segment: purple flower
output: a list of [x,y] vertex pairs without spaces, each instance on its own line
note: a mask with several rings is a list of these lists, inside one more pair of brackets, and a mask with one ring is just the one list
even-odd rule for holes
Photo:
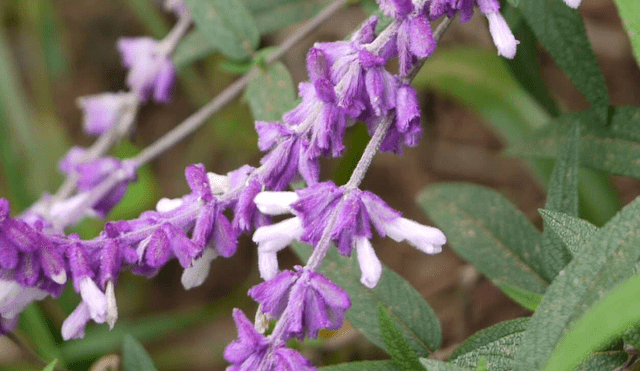
[[[349,41],[341,41],[325,43],[316,43],[310,53],[311,57],[314,49],[322,52],[323,59],[326,59],[326,67],[321,64],[317,64],[323,68],[328,68],[328,76],[335,87],[335,93],[338,106],[342,107],[352,117],[357,117],[362,111],[366,109],[369,98],[366,93],[365,78],[365,70],[360,60],[360,54],[366,44],[371,43],[375,38],[375,29],[377,22],[377,17],[371,17],[359,30],[355,32]],[[308,62],[309,75],[312,80],[319,74],[313,73]]]
[[164,6],[167,11],[169,11],[173,12],[178,16],[182,16],[189,15],[188,9],[186,4],[184,0],[165,0]]
[[[265,265],[260,267],[263,278],[271,279],[277,271],[277,262],[275,253],[297,239],[316,246],[333,216],[337,218],[330,233],[331,241],[335,243],[342,255],[350,255],[352,250],[356,248],[362,273],[361,282],[369,287],[374,287],[380,278],[381,266],[369,242],[372,225],[382,237],[387,236],[399,242],[405,240],[424,253],[431,254],[439,253],[446,242],[445,236],[439,229],[422,225],[408,219],[402,218],[400,213],[389,207],[382,199],[370,192],[336,186],[329,181],[309,188],[297,191],[298,201],[291,197],[269,197],[267,202],[260,194],[255,198],[258,208],[265,212],[272,210],[279,213],[285,209],[290,210],[297,216],[271,226],[258,228],[254,234],[253,240],[259,243],[258,252],[265,254]],[[275,205],[268,204],[281,202],[280,209]]]
[[256,127],[259,137],[258,145],[261,151],[271,151],[261,159],[262,170],[259,175],[260,183],[271,189],[278,190],[285,189],[298,173],[309,184],[316,184],[319,176],[319,167],[317,157],[313,157],[310,153],[308,140],[298,135],[293,129],[278,122],[266,122],[256,121]]
[[[122,180],[115,185],[106,195],[95,203],[92,207],[99,216],[104,218],[110,211],[122,198],[125,194],[130,182],[135,181],[138,164],[130,160],[125,160],[121,161],[112,157],[104,157],[92,160],[86,161],[87,155],[87,151],[79,147],[73,147],[61,160],[58,165],[60,171],[68,176],[74,174],[78,174],[77,188],[82,196],[77,200],[82,202],[81,197],[87,197],[85,192],[89,192],[94,188],[114,173],[122,173]],[[83,214],[87,211],[84,210],[78,210]],[[69,219],[77,219],[77,216]]]
[[307,360],[294,350],[286,348],[280,340],[275,344],[271,344],[269,340],[255,330],[252,324],[240,310],[234,308],[233,315],[238,331],[238,339],[227,346],[224,353],[225,359],[233,365],[227,367],[226,371],[252,371],[256,370],[265,371],[313,371],[317,370]]
[[84,111],[84,121],[83,126],[84,130],[87,134],[97,136],[103,134],[113,127],[118,124],[123,113],[132,103],[130,94],[126,93],[102,93],[102,94],[87,96],[78,98],[77,102],[79,107]]
[[168,102],[170,99],[171,91],[175,81],[175,70],[172,61],[165,51],[162,50],[162,44],[152,38],[146,37],[141,37],[137,38],[123,38],[119,39],[117,45],[122,57],[123,63],[129,70],[126,81],[128,86],[137,94],[140,100],[145,101],[153,94],[154,100],[158,102]]
[[285,338],[296,336],[302,341],[305,335],[311,338],[316,338],[320,329],[338,330],[342,325],[345,312],[351,305],[347,292],[329,280],[321,274],[296,266],[296,272],[288,271],[282,272],[272,279],[250,289],[249,295],[260,304],[263,311],[275,318],[280,318],[285,309],[290,306]]

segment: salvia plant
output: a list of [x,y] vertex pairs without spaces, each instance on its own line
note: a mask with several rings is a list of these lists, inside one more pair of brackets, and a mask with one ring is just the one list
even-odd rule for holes
[[[121,37],[115,46],[127,71],[124,90],[79,97],[78,104],[84,115],[83,132],[97,138],[91,147],[72,147],[57,163],[65,181],[56,192],[45,194],[19,214],[6,198],[0,199],[0,333],[26,347],[15,333],[20,317],[35,302],[59,297],[68,286],[79,296],[79,303],[56,330],[63,341],[83,338],[90,322],[113,329],[118,326],[117,282],[125,272],[151,279],[174,258],[183,269],[181,284],[189,290],[205,283],[213,260],[233,257],[242,234],[254,242],[261,281],[246,293],[259,306],[255,314],[234,308],[232,313],[238,336],[223,349],[228,371],[317,370],[301,352],[306,340],[319,338],[322,331],[339,331],[346,321],[389,354],[392,360],[353,362],[321,368],[336,371],[359,370],[628,370],[640,368],[640,277],[640,202],[636,198],[618,212],[604,176],[578,169],[587,167],[622,176],[640,178],[640,110],[635,107],[611,107],[603,76],[593,55],[575,0],[403,0],[355,1],[371,13],[345,40],[317,42],[306,52],[305,64],[308,80],[299,84],[297,101],[263,82],[280,79],[291,85],[291,78],[279,58],[316,27],[348,5],[346,0],[323,1],[318,11],[297,0],[165,0],[161,5],[176,22],[164,37]],[[439,40],[453,22],[467,23],[473,17],[484,17],[500,60],[480,58],[471,51],[458,57],[472,70],[493,62],[500,74],[515,74],[508,82],[541,112],[524,136],[508,129],[523,124],[509,121],[497,124],[509,144],[508,153],[526,158],[533,172],[548,185],[542,232],[498,192],[472,184],[450,183],[427,186],[417,201],[436,226],[425,225],[405,217],[376,194],[360,186],[377,151],[401,155],[406,147],[418,146],[424,131],[418,94],[412,85],[424,64],[437,57]],[[442,342],[441,328],[433,310],[405,280],[384,266],[377,256],[373,235],[408,244],[426,255],[438,254],[448,245],[516,302],[534,314],[504,322],[478,332],[444,356],[433,357]],[[142,168],[184,139],[244,90],[254,117],[261,159],[221,175],[198,163],[187,166],[183,175],[191,191],[179,198],[161,198],[154,207],[133,218],[106,222],[97,237],[86,239],[71,230],[87,217],[104,218],[120,203]],[[185,65],[214,52],[226,57],[228,67],[243,71],[243,76],[186,120],[132,157],[118,158],[107,155],[113,146],[133,134],[141,107],[150,103],[171,104],[180,64]],[[542,82],[535,54],[537,39],[591,105],[583,112],[562,113]],[[306,13],[283,24],[303,21],[279,47],[257,50],[261,38],[255,11],[283,5],[307,7]],[[321,159],[342,157],[349,148],[344,136],[353,126],[363,126],[371,137],[344,185],[321,177]],[[640,3],[635,0],[615,0],[636,56],[640,54]],[[123,338],[122,370],[152,370],[156,367],[134,337]],[[291,245],[303,263],[283,270],[278,253]],[[48,364],[47,369],[68,368],[60,352],[55,360],[30,354]],[[32,330],[32,343],[45,342]],[[482,112],[481,102],[469,103]],[[551,168],[544,158],[556,158]],[[263,32],[281,27],[261,26]]]

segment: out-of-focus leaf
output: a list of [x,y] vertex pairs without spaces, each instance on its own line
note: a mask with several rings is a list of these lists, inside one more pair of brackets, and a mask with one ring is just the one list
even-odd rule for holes
[[586,357],[594,350],[625,330],[630,326],[640,320],[640,280],[640,276],[636,276],[618,285],[603,298],[595,303],[568,331],[561,339],[551,354],[543,370],[548,371],[560,371],[564,370],[571,371]]
[[[347,311],[346,317],[355,328],[362,332],[364,336],[380,348],[385,349],[384,341],[378,323],[378,304],[382,305],[391,315],[396,325],[417,356],[426,356],[439,348],[442,340],[439,322],[435,313],[418,292],[408,282],[391,270],[383,266],[382,278],[374,289],[369,289],[360,283],[361,274],[357,259],[342,257],[335,248],[331,248],[325,258],[319,271],[348,292],[353,306]],[[302,260],[306,261],[310,255],[310,247],[294,243],[292,247]]]
[[126,2],[137,15],[138,17],[155,38],[162,38],[168,33],[169,27],[160,14],[160,8],[156,6],[153,2],[146,0],[126,0]]
[[40,37],[44,52],[44,56],[48,72],[53,78],[60,78],[68,71],[67,61],[64,55],[62,45],[62,31],[60,27],[57,12],[52,0],[39,0],[39,15]]
[[424,369],[428,371],[477,371],[470,368],[465,368],[458,366],[453,363],[449,362],[444,362],[436,360],[425,358],[420,358],[420,361]]
[[179,68],[190,64],[196,61],[204,58],[216,51],[216,47],[210,42],[208,37],[205,34],[198,30],[193,30],[187,34],[178,45],[173,55],[173,61],[177,68]]
[[59,360],[55,359],[47,365],[42,371],[54,371],[55,369],[55,367],[58,361]]
[[[471,48],[458,48],[460,49],[441,50],[429,59],[413,82],[418,88],[432,88],[457,100],[483,115],[496,131],[512,146],[528,138],[537,129],[543,128],[551,117],[525,92],[506,67],[504,59],[486,50]],[[580,176],[579,188],[580,196],[581,215],[597,225],[602,225],[619,210],[620,205],[616,191],[607,177],[582,170]],[[544,178],[551,172],[547,162],[534,160],[528,163],[536,174]]]
[[596,232],[583,249],[556,278],[549,287],[542,302],[532,317],[516,356],[516,362],[524,370],[540,370],[544,365],[563,334],[597,301],[601,299],[615,285],[632,276],[640,258],[640,197],[626,206],[603,227]]
[[3,173],[8,182],[9,188],[9,197],[12,202],[11,207],[14,213],[25,209],[30,205],[34,197],[29,194],[29,190],[25,182],[24,170],[20,165],[20,156],[18,156],[9,132],[2,105],[0,105],[0,162]]
[[344,363],[339,365],[327,366],[320,368],[321,371],[401,371],[392,361],[388,360],[382,361],[365,361]]
[[543,296],[540,294],[525,290],[515,286],[505,283],[496,282],[496,285],[510,298],[518,303],[525,308],[534,311],[539,305],[542,300]]
[[571,251],[573,255],[579,254],[582,250],[582,248],[588,242],[598,229],[596,226],[590,223],[585,220],[570,216],[566,214],[550,210],[540,209],[539,212],[543,219],[546,226],[554,230],[555,233],[560,237],[567,248]]
[[515,37],[520,42],[517,47],[517,53],[513,59],[504,59],[504,60],[513,73],[513,77],[520,82],[520,85],[545,108],[548,113],[553,116],[557,116],[560,112],[557,104],[550,94],[543,77],[541,65],[538,56],[539,54],[537,48],[538,44],[534,34],[523,18],[519,11],[512,6],[507,6],[504,15]]
[[542,274],[542,260],[540,256],[540,232],[506,199],[495,191],[471,184],[438,184],[424,189],[418,199],[418,203],[428,215],[447,236],[450,246],[463,258],[473,264],[475,268],[496,283],[506,283],[525,290],[540,294],[544,293],[549,281]]
[[47,324],[47,321],[35,302],[29,306],[20,314],[19,323],[19,327],[27,334],[33,345],[35,352],[46,361],[57,360],[60,366],[65,367],[67,360],[63,357],[62,353],[56,344],[56,340]]
[[255,121],[280,121],[284,113],[294,107],[296,100],[295,90],[292,78],[286,67],[281,62],[277,62],[261,71],[260,75],[253,79],[246,88],[245,95],[251,109]]
[[[546,209],[565,213],[572,216],[578,216],[578,184],[580,128],[579,124],[574,123],[560,151],[549,182],[547,198],[545,205]],[[571,259],[571,253],[558,235],[545,224],[542,236],[542,258],[544,262],[543,267],[546,277],[554,278],[568,263]]]
[[380,328],[386,348],[395,364],[403,371],[421,371],[422,369],[420,361],[404,338],[401,332],[396,327],[394,321],[381,303],[378,303],[378,318]]
[[581,125],[581,133],[580,162],[584,166],[605,171],[611,174],[640,178],[640,146],[640,109],[636,107],[618,107],[613,110],[610,124],[606,127],[600,127],[592,111],[565,114],[553,120],[551,124],[539,130],[527,140],[521,143],[512,145],[508,150],[509,154],[527,157],[556,157],[560,147],[573,123],[578,121]]
[[7,125],[6,131],[16,150],[24,162],[20,165],[26,169],[24,174],[29,180],[28,184],[30,193],[34,195],[39,194],[54,187],[59,182],[60,176],[56,171],[58,158],[63,154],[66,147],[66,138],[56,125],[46,116],[39,117],[32,114],[28,105],[28,100],[20,84],[18,71],[14,64],[6,41],[3,32],[0,27],[0,105],[4,114]]
[[328,0],[298,0],[290,1],[265,1],[264,3],[276,2],[280,4],[275,4],[271,7],[262,6],[253,10],[252,13],[255,18],[256,24],[260,34],[270,33],[296,23],[312,17],[328,5],[332,1]]
[[640,2],[633,0],[614,0],[618,8],[620,17],[629,37],[633,52],[635,56],[636,61],[640,66],[640,17],[637,16],[640,14]]
[[565,73],[591,104],[595,114],[597,114],[600,123],[604,126],[609,105],[608,90],[602,72],[599,67],[585,31],[581,18],[577,11],[569,7],[561,0],[546,0],[542,1],[523,1],[520,6],[521,13],[538,39]]
[[252,16],[240,0],[185,0],[188,6],[198,30],[208,37],[209,43],[226,56],[230,58],[239,60],[248,58],[257,47],[259,43],[259,32]]
[[124,337],[122,348],[123,353],[122,360],[122,365],[123,371],[158,371],[151,358],[140,343],[139,341],[129,334]]

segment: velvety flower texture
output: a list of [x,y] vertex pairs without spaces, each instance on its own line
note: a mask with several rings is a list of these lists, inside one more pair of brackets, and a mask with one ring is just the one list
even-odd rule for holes
[[281,214],[289,212],[297,216],[273,225],[259,228],[254,233],[253,240],[258,243],[259,265],[262,277],[266,280],[274,277],[278,269],[276,253],[297,239],[314,246],[318,244],[323,233],[335,213],[337,218],[331,233],[331,239],[342,255],[350,255],[353,249],[357,250],[359,264],[362,272],[361,282],[368,287],[375,287],[381,275],[382,268],[369,241],[372,225],[381,237],[387,236],[399,242],[405,240],[425,254],[438,254],[446,242],[446,237],[439,229],[422,225],[414,221],[402,218],[400,213],[390,207],[381,199],[373,193],[356,189],[347,190],[343,187],[338,187],[331,182],[325,182],[308,188],[293,192],[265,192],[257,195],[255,201],[259,209],[264,213]]
[[152,38],[146,37],[140,37],[138,38],[123,38],[119,39],[117,45],[122,57],[123,63],[129,70],[126,80],[127,85],[136,93],[141,101],[146,101],[152,94],[155,101],[160,102],[167,102],[171,99],[171,94],[175,80],[175,69],[169,55],[161,49],[161,43]]
[[320,329],[338,330],[342,325],[345,313],[351,305],[347,292],[321,274],[296,265],[295,272],[283,271],[272,279],[256,286],[249,290],[249,295],[261,305],[262,311],[269,314],[274,318],[280,318],[286,307],[290,308],[286,320],[285,339],[296,336],[301,342],[306,334],[309,338],[316,338]]
[[239,309],[234,309],[233,316],[238,332],[238,339],[227,346],[224,353],[224,358],[233,365],[227,367],[226,371],[315,371],[316,369],[309,362],[297,352],[284,346],[286,345],[280,340],[274,340],[278,343],[272,344],[269,339],[256,331],[253,325]]

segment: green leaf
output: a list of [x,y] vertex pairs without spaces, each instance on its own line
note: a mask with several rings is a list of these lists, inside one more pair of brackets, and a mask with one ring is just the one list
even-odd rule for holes
[[548,114],[521,86],[519,82],[515,80],[504,61],[493,52],[478,48],[461,47],[440,50],[428,59],[414,80],[413,85],[420,89],[433,88],[445,95],[453,97],[482,114],[507,142],[516,142],[529,135],[536,129],[542,127],[550,118]]
[[245,97],[249,104],[255,121],[277,121],[281,120],[283,114],[295,106],[296,98],[295,90],[292,78],[284,64],[280,62],[276,62],[260,73],[260,75],[253,79],[246,88]]
[[[578,216],[578,184],[580,129],[579,123],[574,123],[559,154],[549,182],[547,198],[545,205],[546,209],[565,213],[571,216]],[[555,277],[568,263],[571,259],[571,252],[567,249],[559,236],[545,224],[542,236],[542,257],[544,262],[543,267],[547,277]]]
[[633,0],[615,0],[616,5],[617,5],[620,17],[629,37],[632,48],[635,56],[636,61],[640,66],[640,17],[637,16],[640,14],[640,2]]
[[327,366],[320,368],[321,371],[400,371],[400,369],[395,365],[393,361],[387,360],[381,361],[365,361],[344,363],[339,365]]
[[55,359],[47,365],[42,371],[54,371],[57,363],[58,361],[59,360]]
[[431,359],[424,358],[420,358],[420,361],[423,367],[428,371],[473,371],[469,368],[463,368],[449,362],[449,363]]
[[[513,145],[528,139],[535,130],[544,127],[550,119],[549,115],[522,87],[506,67],[504,59],[486,50],[471,48],[458,48],[442,50],[432,56],[418,74],[413,83],[419,88],[432,88],[459,101],[464,105],[480,113],[494,129],[508,144]],[[608,178],[599,174],[595,174],[590,171],[581,171],[580,192],[581,214],[597,225],[602,225],[620,209],[617,193]],[[551,172],[547,162],[534,159],[528,163],[537,175],[544,178]]]
[[239,60],[248,58],[259,44],[259,33],[253,18],[241,1],[237,0],[185,0],[188,6],[197,29],[207,36],[210,42],[214,47],[226,56],[230,58]]
[[503,283],[497,282],[496,285],[510,298],[518,303],[525,308],[534,312],[542,300],[543,296],[539,294],[516,287],[507,283]]
[[475,352],[484,347],[491,347],[497,344],[505,343],[506,342],[502,339],[525,332],[530,318],[519,318],[502,322],[482,330],[476,333],[463,342],[449,357],[450,361],[454,361],[461,356]]
[[602,299],[596,302],[569,330],[558,343],[546,364],[544,370],[551,371],[572,370],[595,349],[611,340],[632,325],[640,320],[640,280],[640,276],[636,276],[618,285]]
[[128,334],[124,338],[122,348],[123,349],[122,362],[123,371],[157,371],[152,360],[141,344],[135,338]]
[[565,245],[573,255],[578,254],[595,233],[598,229],[596,226],[582,219],[576,218],[563,213],[543,209],[539,209],[539,212],[545,222],[545,226],[551,228],[561,239]]
[[513,357],[527,328],[529,318],[519,318],[512,320],[503,322],[483,330],[473,335],[462,344],[454,353],[450,358],[450,362],[461,367],[476,369],[484,363],[486,369],[493,371],[509,371],[518,369]]
[[418,358],[404,338],[401,332],[395,326],[394,321],[381,303],[378,303],[378,318],[380,328],[386,348],[395,364],[403,371],[424,371]]
[[520,42],[517,47],[517,53],[513,59],[503,59],[510,69],[514,77],[527,92],[553,116],[559,115],[560,111],[556,102],[550,93],[545,83],[539,58],[538,45],[535,36],[519,11],[512,6],[507,6],[504,12],[504,16],[516,39]]
[[564,140],[574,122],[580,122],[581,128],[580,164],[584,166],[606,171],[611,174],[640,178],[640,134],[640,109],[636,107],[616,107],[612,113],[610,124],[606,128],[599,125],[592,111],[566,114],[555,119],[547,126],[539,130],[527,140],[512,146],[507,150],[509,154],[527,157],[554,157],[558,154],[560,145]]
[[256,24],[260,34],[270,33],[286,27],[298,22],[311,18],[332,2],[329,0],[271,0],[267,1],[257,0],[246,0],[247,6],[255,18]]
[[543,295],[550,280],[541,275],[543,262],[540,256],[540,234],[521,212],[516,209],[510,202],[497,192],[476,185],[451,183],[430,186],[423,190],[418,199],[420,205],[427,214],[443,231],[447,237],[450,245],[460,256],[471,263],[482,273],[495,282],[504,283]]
[[585,31],[583,23],[577,11],[569,7],[561,0],[542,0],[534,1],[523,1],[519,8],[523,16],[540,42],[551,55],[558,65],[582,93],[592,106],[601,123],[605,123],[609,101],[608,92],[604,77],[598,65]]
[[540,370],[545,363],[558,342],[567,329],[614,286],[632,275],[640,257],[640,235],[638,227],[640,223],[640,197],[626,206],[603,227],[599,229],[584,247],[582,253],[576,255],[566,268],[556,278],[549,287],[542,302],[533,316],[516,357],[517,364],[522,365],[524,370]]
[[592,371],[613,370],[625,362],[628,357],[627,353],[623,351],[611,351],[607,352],[601,352],[592,354],[577,367],[572,370],[574,371]]
[[19,327],[27,334],[33,345],[34,349],[39,356],[47,361],[57,359],[60,366],[65,367],[67,360],[62,356],[61,352],[56,343],[53,332],[59,330],[48,326],[47,320],[38,306],[34,303],[27,307],[21,314],[19,320]]
[[173,60],[174,64],[178,69],[208,56],[216,51],[216,47],[204,33],[196,29],[187,34],[178,45],[173,55]]
[[[426,356],[439,348],[442,340],[440,325],[435,313],[418,292],[407,281],[387,267],[383,266],[383,273],[377,286],[373,289],[369,289],[360,283],[361,274],[357,259],[344,257],[339,254],[333,247],[327,254],[319,271],[348,292],[353,306],[347,311],[346,317],[352,325],[373,343],[381,348],[385,349],[383,337],[377,320],[378,316],[378,305],[380,304],[388,311],[411,348],[418,357]],[[310,255],[310,248],[305,245],[294,243],[292,248],[304,262]]]

